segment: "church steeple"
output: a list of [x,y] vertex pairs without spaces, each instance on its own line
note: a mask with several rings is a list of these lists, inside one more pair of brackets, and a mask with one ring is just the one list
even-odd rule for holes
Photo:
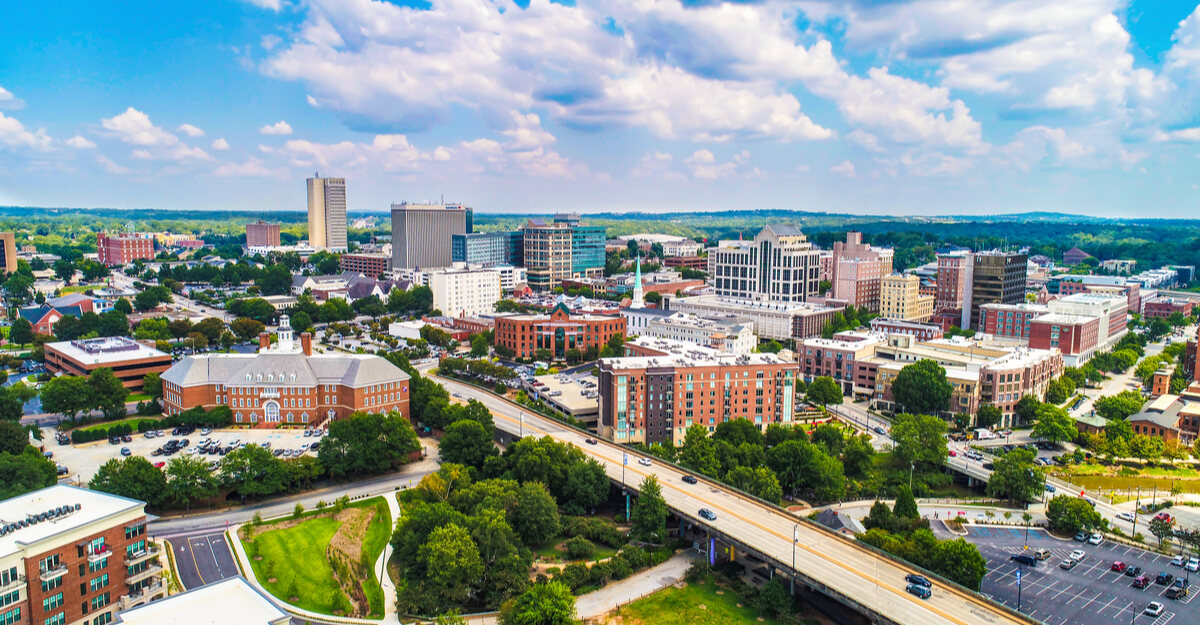
[[641,270],[640,253],[637,258],[635,273],[631,308],[644,308],[645,306]]

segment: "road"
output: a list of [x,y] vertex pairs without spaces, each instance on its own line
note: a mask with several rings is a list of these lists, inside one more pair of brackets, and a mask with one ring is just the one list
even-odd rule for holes
[[239,572],[223,532],[219,531],[200,535],[180,535],[171,539],[176,568],[180,582],[185,590],[190,590],[231,577],[238,576]]
[[[1157,574],[1163,572],[1176,576],[1187,574],[1184,570],[1170,565],[1170,558],[1137,548],[1110,542],[1093,545],[1053,538],[1041,530],[1029,531],[1027,550],[1025,533],[1010,528],[967,527],[966,539],[977,546],[989,564],[981,591],[1013,609],[1017,606],[1019,586],[1021,611],[1049,625],[1101,625],[1130,623],[1137,625],[1200,624],[1200,616],[1187,605],[1195,598],[1196,592],[1177,602],[1164,597],[1167,586],[1154,583]],[[1130,566],[1140,566],[1151,582],[1146,589],[1132,587],[1133,578],[1110,569],[1116,560]],[[1052,557],[1034,567],[1019,565],[1008,558],[1015,553],[1031,553],[1039,548],[1049,549]],[[1087,556],[1071,570],[1064,570],[1058,566],[1075,549],[1083,551]],[[1157,618],[1141,614],[1151,600],[1165,604],[1164,612]],[[939,537],[951,537],[942,524],[936,524],[934,528]],[[1021,581],[1017,580],[1017,571],[1021,571]]]
[[[682,482],[685,471],[657,462],[649,468],[632,461],[622,467],[623,448],[606,442],[586,444],[587,435],[546,418],[524,411],[518,406],[476,388],[450,380],[438,379],[447,389],[482,402],[495,414],[496,427],[508,432],[550,436],[559,441],[572,443],[603,464],[610,478],[635,487],[651,474],[659,480],[666,503],[693,523],[732,537],[780,562],[793,562],[802,576],[824,585],[828,592],[845,596],[895,623],[930,625],[980,623],[1026,623],[1018,615],[995,606],[976,594],[947,587],[938,588],[930,599],[924,601],[905,592],[904,575],[912,570],[892,560],[879,557],[861,545],[812,524],[803,522],[786,511],[754,501],[702,477],[696,485]],[[696,511],[704,507],[716,513],[716,521],[699,523]]]

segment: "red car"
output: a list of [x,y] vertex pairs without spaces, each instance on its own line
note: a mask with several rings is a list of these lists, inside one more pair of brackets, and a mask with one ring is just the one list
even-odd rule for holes
[[1164,512],[1159,512],[1154,518],[1161,521],[1166,521],[1170,522],[1172,518],[1168,513]]
[[1123,572],[1126,568],[1126,564],[1119,561],[1115,561],[1111,567],[1111,571],[1118,572]]
[[1144,589],[1149,585],[1149,580],[1145,575],[1140,575],[1135,578],[1132,584],[1133,588]]
[[165,462],[161,461],[154,463],[154,468],[161,468],[165,466]]
[[957,455],[956,451],[952,450],[948,450],[948,452],[947,452],[949,457],[956,457]]

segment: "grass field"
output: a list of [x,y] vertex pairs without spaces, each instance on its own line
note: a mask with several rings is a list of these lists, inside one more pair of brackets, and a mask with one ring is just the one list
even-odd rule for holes
[[[348,610],[350,604],[334,578],[333,570],[326,555],[326,550],[343,522],[334,519],[332,513],[312,515],[294,526],[262,532],[251,542],[243,541],[243,545],[250,559],[255,575],[265,588],[275,596],[307,610],[327,614]],[[363,544],[371,562],[375,561],[389,538],[391,525],[387,504],[381,497],[351,504],[352,508],[376,508],[376,516],[367,529]],[[362,581],[374,617],[381,618],[384,610],[382,590],[374,576]]]
[[[565,548],[562,548],[563,543],[570,537],[561,535],[556,539],[532,550],[536,557],[550,557],[565,561],[567,560]],[[593,554],[588,560],[598,560],[610,557],[616,554],[617,549],[598,543],[594,543],[595,547]]]
[[670,587],[634,602],[620,609],[621,621],[627,625],[757,625],[761,623],[767,625],[779,625],[780,621],[765,617],[760,621],[760,611],[748,606],[738,607],[741,598],[727,589],[721,594],[717,594],[720,589],[710,576],[698,582],[689,584],[684,588]]

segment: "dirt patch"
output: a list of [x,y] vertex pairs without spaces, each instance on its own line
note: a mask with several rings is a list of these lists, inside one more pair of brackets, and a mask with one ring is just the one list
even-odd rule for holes
[[249,523],[245,524],[240,528],[239,533],[240,538],[245,541],[253,541],[255,537],[266,532],[281,529],[287,529],[295,526],[312,517],[308,517],[304,519],[288,519],[276,521],[255,526]]
[[363,562],[363,543],[369,525],[376,513],[376,507],[367,508],[347,508],[335,514],[333,519],[342,522],[327,548],[326,554],[331,564],[335,579],[351,603],[352,608],[349,615],[359,617],[366,616],[370,607],[361,581],[371,576],[370,563]]

